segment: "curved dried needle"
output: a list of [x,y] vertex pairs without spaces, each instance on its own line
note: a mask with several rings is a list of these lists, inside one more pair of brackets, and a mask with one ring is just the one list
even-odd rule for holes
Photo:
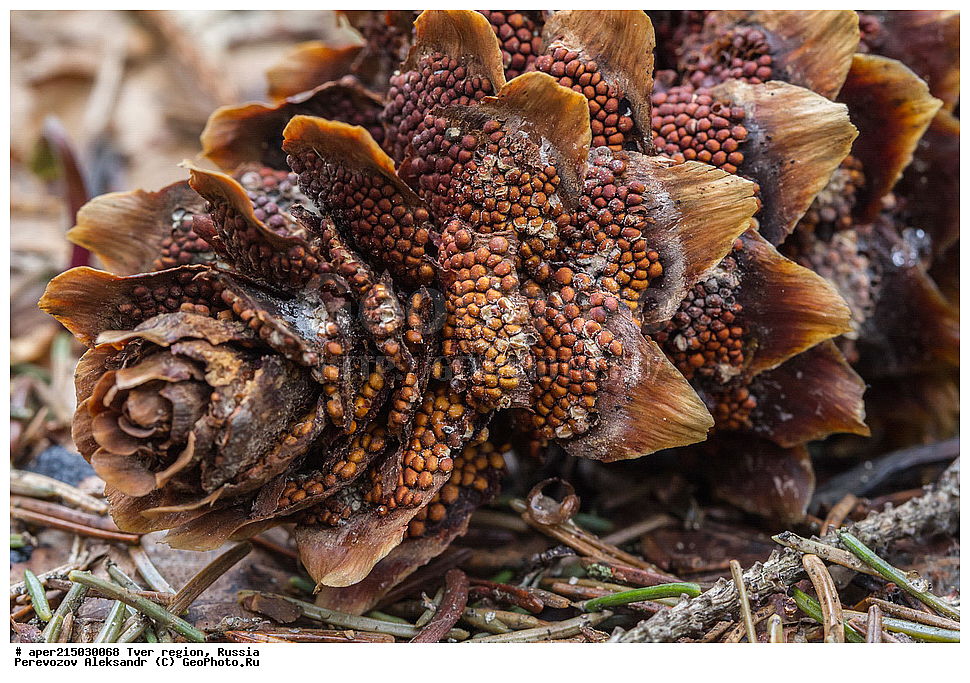
[[845,626],[841,603],[833,579],[822,561],[817,555],[807,554],[802,557],[802,563],[818,595],[823,618],[824,633],[826,642],[845,642]]
[[757,638],[749,600],[748,599],[741,566],[737,560],[731,560],[729,564],[731,573],[738,593],[742,619],[744,624],[745,632],[749,643],[757,643]]
[[[339,627],[388,634],[403,638],[412,638],[420,632],[419,628],[410,624],[403,624],[347,614],[281,595],[251,590],[243,590],[238,593],[238,600],[243,607],[251,611],[266,613],[265,609],[271,613],[280,607],[293,610],[292,620],[301,616],[315,621],[332,624]],[[447,632],[446,637],[462,640],[468,637],[468,631],[453,628]]]

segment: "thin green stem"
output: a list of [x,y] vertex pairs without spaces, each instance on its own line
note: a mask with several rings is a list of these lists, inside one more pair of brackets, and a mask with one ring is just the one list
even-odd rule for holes
[[[793,588],[793,597],[798,607],[812,618],[821,624],[824,624],[824,620],[822,610],[820,605],[816,600],[797,588]],[[859,643],[865,642],[865,637],[847,624],[844,624],[844,629],[845,637],[848,642]]]
[[893,566],[881,558],[850,533],[846,532],[840,532],[839,537],[843,544],[860,559],[875,570],[884,578],[894,583],[924,604],[944,615],[959,621],[960,617],[959,610],[931,593],[915,587],[904,572]]
[[597,611],[607,607],[614,607],[647,600],[655,600],[659,598],[678,598],[682,593],[694,598],[701,594],[700,586],[695,583],[681,582],[683,583],[670,583],[624,591],[588,600],[583,605],[584,611],[589,612]]
[[316,586],[314,582],[308,578],[297,576],[291,576],[288,580],[288,585],[292,588],[304,594],[312,596]]
[[205,634],[184,620],[174,615],[162,607],[124,588],[99,578],[89,572],[71,571],[67,577],[73,582],[96,589],[112,599],[119,600],[141,612],[156,622],[159,626],[170,627],[192,642],[205,642]]
[[98,643],[115,643],[120,634],[127,607],[125,603],[121,601],[115,601],[105,620],[104,624],[93,642]]
[[42,633],[43,640],[48,643],[56,642],[60,634],[64,619],[66,615],[74,611],[88,593],[89,588],[83,585],[75,584],[68,591]]
[[46,596],[46,592],[44,586],[32,571],[25,569],[24,574],[24,579],[33,607],[35,613],[41,621],[49,622],[53,616],[51,609]]

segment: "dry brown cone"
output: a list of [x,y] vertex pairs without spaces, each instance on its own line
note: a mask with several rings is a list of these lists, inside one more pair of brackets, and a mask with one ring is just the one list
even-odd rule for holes
[[[504,82],[500,46],[488,20],[474,12],[424,12],[399,81],[415,84],[404,108],[391,101],[381,115],[390,132],[384,148],[407,154],[406,172],[398,174],[390,157],[363,127],[299,114],[337,92],[358,97],[360,88],[340,80],[280,104],[219,111],[206,130],[204,148],[227,173],[189,167],[189,186],[206,202],[203,208],[184,186],[93,200],[73,235],[127,275],[78,268],[53,280],[41,304],[90,347],[78,375],[77,446],[110,484],[109,499],[118,526],[140,532],[169,528],[168,542],[180,547],[209,548],[291,521],[304,563],[320,586],[346,586],[360,581],[405,538],[411,538],[391,576],[401,578],[461,532],[471,509],[493,495],[503,466],[500,451],[487,449],[484,429],[496,411],[532,408],[535,428],[580,455],[609,461],[702,440],[713,421],[700,399],[641,327],[660,323],[699,278],[726,255],[757,209],[752,183],[708,166],[649,158],[633,150],[592,149],[589,99],[540,72]],[[132,239],[112,240],[120,223],[135,225]],[[604,263],[589,259],[591,244],[611,253]],[[442,64],[455,79],[440,86]]]

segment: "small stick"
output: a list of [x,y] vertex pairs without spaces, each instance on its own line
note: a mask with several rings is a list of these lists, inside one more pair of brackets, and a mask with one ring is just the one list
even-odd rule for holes
[[439,641],[455,626],[463,612],[467,603],[468,593],[468,580],[464,572],[458,569],[452,569],[445,574],[445,586],[438,608],[431,619],[410,642],[425,643],[435,643]]
[[822,561],[818,556],[811,554],[805,554],[802,559],[803,566],[811,581],[818,597],[823,618],[824,635],[827,642],[830,638],[835,642],[840,643],[845,642],[845,636],[844,621],[841,603],[833,579]]
[[44,622],[49,622],[53,615],[48,602],[44,586],[33,573],[29,569],[25,569],[24,574],[24,580],[31,599],[31,603],[35,612],[40,620]]
[[470,607],[466,607],[462,617],[464,618],[470,615],[473,617],[477,616],[489,621],[488,615],[492,614],[494,619],[498,619],[512,630],[519,630],[529,628],[534,628],[550,624],[550,622],[540,619],[532,615],[497,609]]
[[749,644],[757,642],[751,610],[750,603],[748,599],[741,566],[737,560],[731,560],[729,564],[731,572],[738,594],[742,619]]
[[9,501],[14,508],[31,511],[80,525],[112,532],[121,532],[112,520],[103,516],[80,511],[63,505],[44,500],[17,495],[13,495]]
[[822,525],[821,533],[825,534],[835,530],[841,527],[842,523],[860,501],[855,495],[848,493],[835,505],[831,508]]
[[677,598],[683,594],[693,597],[700,595],[700,585],[693,583],[670,583],[624,591],[587,600],[581,608],[587,612],[597,611],[606,607],[614,607],[642,601],[668,597]]
[[514,631],[498,614],[499,610],[494,610],[470,608],[466,608],[463,612],[461,618],[462,621],[472,627],[493,634],[504,634]]
[[670,525],[676,522],[676,519],[669,515],[660,513],[650,516],[628,527],[622,528],[602,538],[603,542],[618,546],[637,539],[653,531]]
[[[437,591],[436,595],[427,606],[424,611],[415,622],[414,625],[422,629],[429,622],[436,612],[444,594],[444,586]],[[422,593],[423,602],[427,603],[426,596]]]
[[41,498],[55,497],[63,502],[83,510],[100,515],[107,514],[108,504],[62,481],[36,473],[22,470],[12,469],[10,473],[10,490],[11,494]]
[[[727,643],[740,643],[742,637],[747,637],[747,628],[743,620],[721,641]],[[773,605],[768,605],[755,612],[752,616],[752,622],[754,626],[762,622],[762,621],[775,613],[775,609]],[[757,635],[754,641],[748,640],[748,642],[757,642]]]
[[866,631],[866,643],[878,643],[882,642],[882,612],[878,605],[872,605],[868,611],[868,615]]
[[677,576],[663,572],[643,569],[612,562],[600,562],[584,557],[580,562],[590,577],[605,580],[612,580],[639,586],[651,586],[666,583],[675,583],[681,581]]
[[563,609],[568,607],[572,604],[569,599],[550,591],[535,587],[523,587],[523,589],[540,599],[545,607],[556,609]]
[[541,640],[566,638],[579,634],[582,626],[594,626],[612,616],[612,612],[608,611],[594,613],[588,613],[560,622],[537,628],[511,632],[507,634],[498,634],[475,639],[468,641],[477,643],[486,642],[535,642]]
[[771,537],[775,542],[798,551],[804,554],[813,554],[828,562],[840,565],[871,576],[881,577],[873,568],[867,565],[854,555],[846,550],[811,539],[804,538],[788,531],[786,531]]
[[205,642],[205,634],[184,620],[152,602],[121,587],[93,575],[89,572],[72,571],[68,576],[72,581],[91,588],[95,588],[116,600],[121,601],[149,617],[158,625],[172,628],[188,640],[195,642]]
[[75,533],[85,536],[131,544],[139,543],[140,536],[136,534],[130,534],[122,532],[113,532],[87,526],[42,514],[27,509],[11,507],[10,516],[15,519]]
[[[229,631],[225,632],[227,639],[233,642],[303,642],[352,643],[395,642],[394,637],[388,634],[360,631],[312,629],[297,629],[277,630],[270,629],[258,631]],[[274,640],[261,640],[268,637]]]
[[722,636],[731,626],[731,622],[727,621],[720,621],[706,633],[702,636],[698,642],[706,643],[713,642]]
[[872,606],[879,606],[881,611],[889,614],[895,617],[946,629],[959,630],[960,626],[959,622],[933,614],[928,614],[922,611],[900,605],[873,597],[869,597],[864,601]]
[[44,641],[48,643],[56,642],[64,625],[64,621],[66,616],[74,611],[88,593],[88,587],[82,585],[74,584],[63,599],[42,633]]
[[781,616],[774,614],[769,617],[768,624],[769,643],[785,643],[786,641]]
[[542,600],[533,594],[522,588],[501,583],[497,583],[482,579],[468,579],[471,585],[469,591],[469,601],[487,598],[503,604],[511,604],[522,608],[532,613],[540,613],[544,607]]
[[911,583],[904,572],[893,566],[878,556],[854,536],[847,532],[839,534],[841,540],[846,547],[864,562],[873,568],[882,576],[895,584],[924,604],[947,616],[959,622],[960,616],[959,610],[928,591],[920,590]]

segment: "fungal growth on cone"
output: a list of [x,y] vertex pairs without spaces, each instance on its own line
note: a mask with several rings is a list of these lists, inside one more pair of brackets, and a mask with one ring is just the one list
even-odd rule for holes
[[[752,513],[793,520],[803,517],[815,481],[805,444],[839,431],[867,435],[864,383],[842,352],[867,373],[877,352],[890,360],[883,374],[954,362],[959,320],[929,275],[932,257],[954,251],[956,214],[925,229],[941,242],[922,250],[913,230],[931,215],[919,195],[928,183],[956,181],[935,165],[958,145],[958,123],[898,59],[910,55],[943,96],[953,87],[951,74],[919,51],[900,51],[898,21],[849,11],[658,12],[641,11],[503,11],[347,12],[362,38],[356,45],[303,44],[270,72],[272,103],[225,107],[213,113],[201,138],[205,164],[186,164],[188,179],[157,191],[104,194],[85,205],[68,237],[97,254],[107,271],[78,268],[54,278],[40,304],[90,348],[78,365],[74,434],[80,451],[105,481],[113,517],[121,529],[143,532],[166,529],[172,546],[207,550],[288,522],[323,603],[357,613],[372,608],[386,591],[465,532],[471,512],[498,493],[509,449],[525,454],[557,445],[571,455],[607,463],[710,440],[683,453],[694,468],[720,457],[712,493]],[[892,301],[916,307],[933,323],[906,331]],[[788,499],[768,490],[771,477],[791,484]]]

